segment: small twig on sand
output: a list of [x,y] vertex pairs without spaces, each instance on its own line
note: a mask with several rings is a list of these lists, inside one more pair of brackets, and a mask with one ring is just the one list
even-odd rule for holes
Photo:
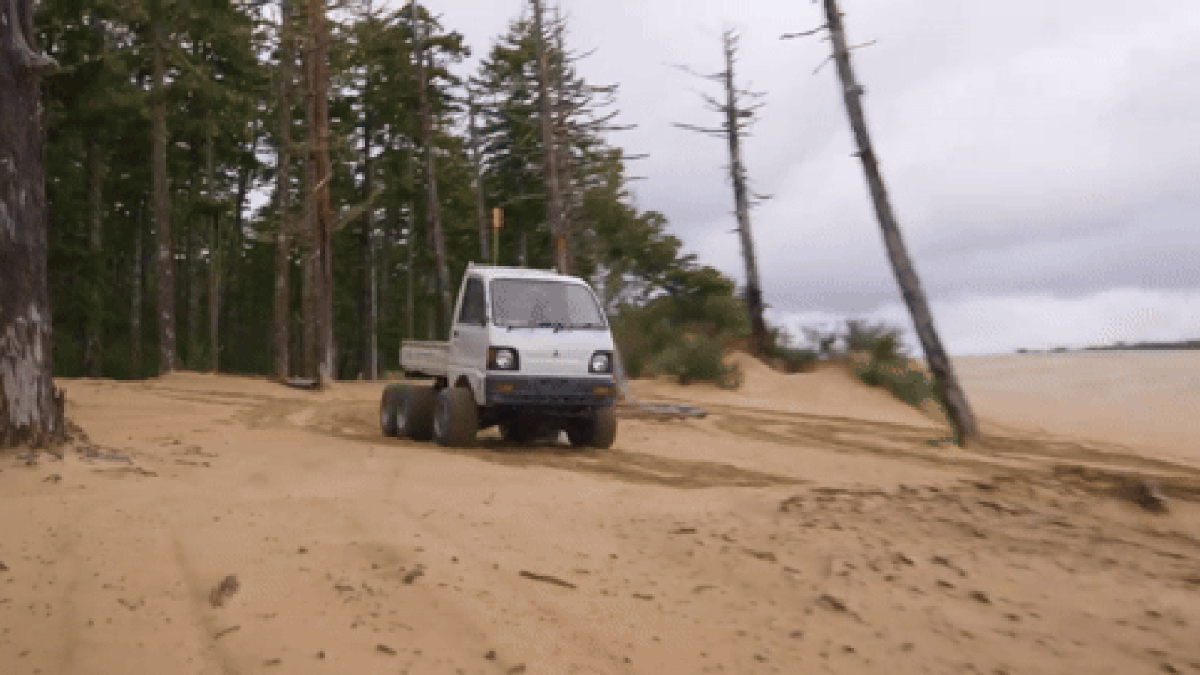
[[578,588],[575,585],[562,579],[549,575],[545,575],[523,570],[518,574],[523,577],[556,585],[572,589]]

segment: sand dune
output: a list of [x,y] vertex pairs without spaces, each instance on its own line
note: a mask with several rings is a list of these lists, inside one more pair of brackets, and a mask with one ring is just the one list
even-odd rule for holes
[[88,432],[62,458],[0,456],[0,585],[0,673],[800,673],[1099,673],[1200,672],[1200,471],[1185,456],[1197,437],[1184,410],[1190,390],[1161,384],[1184,366],[1164,362],[1149,376],[1134,362],[1107,386],[1129,385],[1137,396],[1102,390],[1074,361],[1042,362],[1032,375],[1017,356],[963,361],[960,369],[989,435],[967,452],[947,444],[945,425],[834,368],[787,376],[743,360],[748,381],[740,392],[643,380],[633,384],[636,396],[705,405],[710,416],[690,421],[623,420],[614,450],[582,454],[554,444],[514,447],[492,436],[470,451],[382,438],[376,422],[380,383],[342,383],[329,392],[301,392],[258,379],[183,373],[145,382],[66,381],[69,414]]

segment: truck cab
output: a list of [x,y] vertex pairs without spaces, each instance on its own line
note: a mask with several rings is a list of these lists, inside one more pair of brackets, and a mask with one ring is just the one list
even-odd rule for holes
[[417,438],[429,434],[445,445],[469,445],[479,430],[498,425],[506,441],[519,442],[562,430],[574,446],[609,447],[615,439],[615,346],[604,311],[590,287],[581,279],[548,271],[506,267],[478,266],[471,264],[463,275],[448,342],[406,341],[401,346],[400,363],[405,372],[433,378],[433,386],[391,385],[385,390],[380,419],[386,433]]

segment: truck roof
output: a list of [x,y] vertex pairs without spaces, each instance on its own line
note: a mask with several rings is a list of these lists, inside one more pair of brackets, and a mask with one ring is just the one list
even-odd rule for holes
[[526,278],[572,282],[579,283],[583,281],[579,278],[567,275],[563,275],[551,270],[532,269],[519,267],[479,265],[469,262],[467,273],[475,272],[488,281],[499,278]]

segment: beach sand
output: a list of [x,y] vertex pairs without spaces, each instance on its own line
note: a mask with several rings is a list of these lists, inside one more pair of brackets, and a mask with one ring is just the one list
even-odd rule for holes
[[947,442],[948,429],[936,411],[911,408],[833,366],[786,376],[739,356],[747,381],[739,391],[650,380],[631,383],[636,398],[701,405],[709,416],[690,420],[623,419],[613,450],[580,452],[552,443],[511,447],[490,433],[469,451],[382,437],[377,424],[382,383],[340,383],[328,392],[300,391],[255,378],[180,373],[144,382],[65,380],[69,416],[86,432],[62,458],[0,455],[0,670],[4,674],[261,673],[984,673],[1200,673],[1200,473],[1196,354],[1102,354],[971,357],[955,361],[986,436],[965,451]]

